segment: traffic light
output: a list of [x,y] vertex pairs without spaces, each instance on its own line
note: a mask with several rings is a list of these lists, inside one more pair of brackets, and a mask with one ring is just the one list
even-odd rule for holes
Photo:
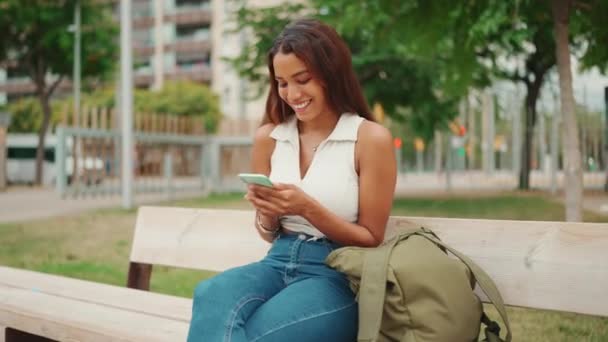
[[394,138],[394,145],[396,149],[398,149],[402,147],[402,139],[397,137],[398,138]]
[[459,125],[458,131],[458,135],[462,137],[465,136],[467,131],[465,126],[463,125]]

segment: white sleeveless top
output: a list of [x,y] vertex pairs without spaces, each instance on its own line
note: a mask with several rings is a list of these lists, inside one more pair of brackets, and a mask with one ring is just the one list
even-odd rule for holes
[[[304,178],[300,178],[300,165],[299,158],[300,154],[299,133],[295,115],[285,122],[276,126],[269,136],[277,141],[271,157],[271,172],[269,177],[273,182],[295,184],[329,210],[340,217],[350,222],[356,222],[358,218],[359,196],[359,183],[355,165],[355,146],[359,126],[364,119],[356,114],[344,113],[340,117],[333,131],[318,147]],[[292,231],[304,233],[316,237],[325,236],[320,231],[301,216],[289,215],[280,218],[280,222],[283,227]]]

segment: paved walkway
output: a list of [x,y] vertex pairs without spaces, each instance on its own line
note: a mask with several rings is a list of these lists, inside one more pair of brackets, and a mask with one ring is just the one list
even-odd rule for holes
[[588,210],[604,215],[608,215],[608,193],[597,191],[599,192],[586,193],[584,199],[583,203],[583,207]]
[[[120,195],[90,197],[84,198],[76,198],[60,199],[54,189],[21,187],[16,187],[0,193],[0,223],[25,221],[72,214],[93,209],[119,207],[123,204]],[[136,195],[135,200],[136,205],[143,204],[159,203],[167,200],[167,194],[147,194],[143,195]],[[200,196],[202,194],[192,193],[188,193],[178,196],[181,198]]]

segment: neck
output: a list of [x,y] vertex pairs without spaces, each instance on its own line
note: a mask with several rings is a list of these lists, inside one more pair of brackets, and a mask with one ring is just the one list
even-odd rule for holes
[[314,120],[308,121],[298,121],[298,129],[301,135],[328,135],[335,127],[339,119],[339,115],[332,113],[328,113],[317,116]]

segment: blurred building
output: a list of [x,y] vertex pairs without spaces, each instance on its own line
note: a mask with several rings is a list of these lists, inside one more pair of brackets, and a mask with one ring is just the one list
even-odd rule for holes
[[[187,79],[210,85],[221,98],[221,107],[226,116],[236,119],[255,119],[261,116],[260,100],[252,107],[248,105],[244,93],[248,83],[238,77],[223,57],[235,56],[240,50],[240,46],[246,37],[241,33],[226,32],[235,25],[231,21],[234,12],[243,2],[235,0],[132,0],[132,24],[134,75],[134,85],[139,88],[159,89],[166,80]],[[26,71],[15,67],[0,70],[0,105],[21,97],[34,95],[34,86],[28,77]],[[73,90],[70,81],[66,80],[57,88],[56,95],[69,93]],[[114,10],[118,21],[119,1],[113,1]]]

